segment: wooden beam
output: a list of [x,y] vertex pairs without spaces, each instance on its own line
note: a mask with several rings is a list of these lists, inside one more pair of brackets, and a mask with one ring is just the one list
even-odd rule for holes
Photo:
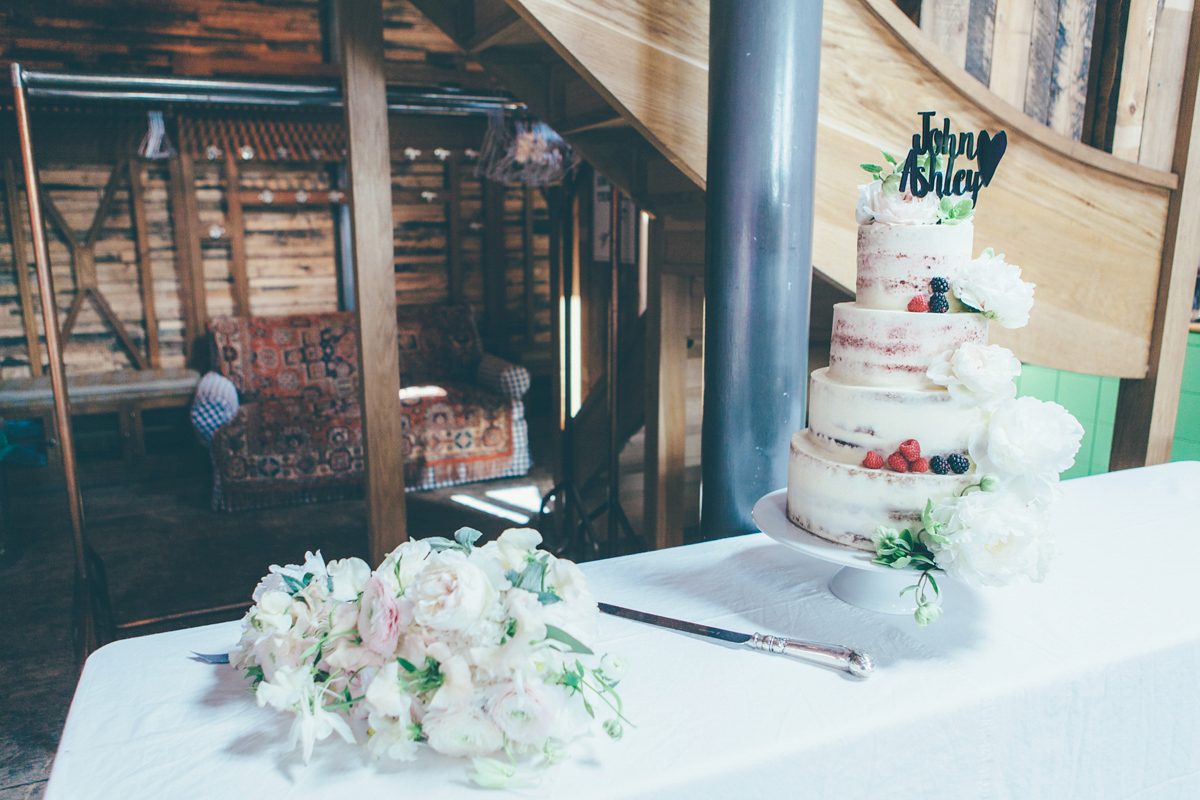
[[86,295],[90,296],[94,304],[109,323],[119,340],[126,350],[137,369],[145,369],[149,366],[146,360],[130,336],[122,321],[109,304],[101,291],[96,288],[86,289]]
[[493,46],[506,43],[522,29],[528,29],[523,21],[515,12],[508,11],[491,22],[485,30],[477,31],[466,44],[467,53],[476,54]]
[[1157,18],[1158,0],[1131,0],[1120,74],[1116,121],[1113,137],[1112,151],[1113,155],[1131,162],[1138,161]]
[[149,228],[145,200],[145,189],[142,177],[142,165],[137,159],[132,157],[127,161],[130,184],[130,197],[136,245],[140,295],[142,301],[148,363],[153,368],[161,368],[161,355],[152,262],[150,253]]
[[363,428],[365,454],[369,549],[372,565],[378,565],[386,555],[407,539],[403,467],[399,365],[397,334],[388,122],[384,74],[382,0],[337,0],[344,106],[347,134],[347,163],[350,189]]
[[107,217],[118,188],[127,170],[124,162],[120,161],[115,165],[101,194],[101,198],[93,219],[92,223],[83,238],[82,246],[90,250],[94,247],[99,237],[104,222]]
[[189,365],[199,366],[205,355],[199,351],[199,344],[207,325],[207,303],[195,195],[194,166],[190,158],[184,155],[178,155],[169,161],[171,214],[184,327],[185,351]]
[[454,304],[462,304],[464,297],[462,251],[462,221],[461,210],[462,202],[461,163],[459,154],[452,154],[445,160],[444,175],[444,182],[447,193],[446,209],[447,227],[447,251],[448,293],[449,301]]
[[685,483],[687,335],[689,323],[689,279],[662,270],[669,259],[664,219],[656,218],[651,222],[649,254],[651,258],[647,301],[646,332],[644,490],[643,527],[645,539],[653,542],[656,549],[682,545],[684,520],[682,499]]
[[1196,102],[1200,79],[1200,15],[1193,15],[1172,169],[1180,176],[1180,188],[1172,193],[1168,213],[1158,294],[1153,325],[1147,377],[1142,380],[1122,379],[1118,399],[1110,468],[1115,469],[1166,462],[1170,457],[1179,400],[1197,266],[1200,261],[1200,103]]
[[1139,163],[1156,169],[1169,170],[1172,162],[1180,105],[1191,17],[1194,5],[1193,0],[1165,0],[1158,12],[1138,159]]
[[230,268],[234,314],[240,316],[249,316],[251,312],[250,305],[250,292],[245,245],[245,228],[240,197],[240,175],[235,154],[231,152],[225,152],[225,170],[226,220],[230,245]]
[[18,286],[22,319],[30,365],[31,375],[35,377],[42,375],[42,367],[36,318],[33,305],[31,284],[28,271],[27,253],[20,212],[19,198],[14,167],[11,159],[4,159],[4,172],[8,224],[13,254],[13,264]]

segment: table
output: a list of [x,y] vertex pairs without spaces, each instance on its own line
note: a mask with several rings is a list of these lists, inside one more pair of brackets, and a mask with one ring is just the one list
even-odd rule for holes
[[[1052,518],[1061,551],[1045,583],[982,591],[948,584],[943,620],[922,632],[909,617],[879,615],[843,604],[823,588],[833,569],[756,534],[584,565],[595,595],[610,602],[731,628],[848,644],[868,650],[878,663],[875,676],[865,681],[775,656],[726,647],[617,618],[602,619],[603,647],[624,655],[632,667],[621,689],[633,727],[619,743],[599,735],[576,744],[572,760],[549,770],[541,786],[521,794],[553,798],[857,797],[862,798],[1197,798],[1200,794],[1200,621],[1196,573],[1200,463],[1183,462],[1069,481]],[[236,642],[238,624],[228,623],[116,642],[92,654],[82,674],[46,793],[47,799],[183,797],[478,797],[460,765],[426,751],[419,762],[397,765],[370,762],[364,750],[332,740],[319,744],[307,768],[296,752],[281,753],[291,719],[255,705],[239,674],[188,659],[189,651],[222,652]]]

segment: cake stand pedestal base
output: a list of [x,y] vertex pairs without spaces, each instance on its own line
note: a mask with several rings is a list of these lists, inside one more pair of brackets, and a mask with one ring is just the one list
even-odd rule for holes
[[917,606],[913,592],[908,592],[901,597],[901,593],[906,587],[914,585],[918,576],[910,570],[896,570],[889,568],[891,574],[844,567],[834,574],[828,584],[830,593],[845,602],[874,612],[902,615],[912,615]]
[[910,616],[916,609],[916,599],[912,591],[901,597],[902,590],[916,583],[920,575],[914,570],[893,568],[872,563],[873,554],[823,539],[789,521],[786,512],[786,489],[780,489],[761,498],[752,511],[754,521],[764,533],[779,542],[812,557],[841,566],[831,579],[828,586],[833,595],[845,602],[875,612]]

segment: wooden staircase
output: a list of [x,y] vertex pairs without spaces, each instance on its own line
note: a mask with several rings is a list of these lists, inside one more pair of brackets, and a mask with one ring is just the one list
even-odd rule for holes
[[[996,181],[981,195],[975,250],[994,244],[1037,285],[1037,311],[1029,326],[1016,332],[993,327],[992,340],[1011,348],[1023,361],[1059,369],[1126,378],[1114,447],[1114,467],[1166,460],[1174,420],[1191,290],[1200,250],[1200,231],[1180,222],[1200,215],[1200,199],[1180,181],[1189,159],[1199,47],[1194,20],[1171,171],[1127,161],[1069,138],[1032,119],[983,85],[939,49],[889,0],[828,0],[824,2],[813,266],[836,286],[853,289],[856,231],[853,212],[863,161],[877,161],[879,149],[902,149],[919,123],[917,111],[936,110],[960,130],[1008,130],[1009,147]],[[467,0],[454,4],[415,0],[415,4],[545,121],[567,138],[592,164],[664,224],[702,225],[707,123],[708,0]],[[1153,436],[1142,422],[1122,430],[1123,418],[1153,419]]]

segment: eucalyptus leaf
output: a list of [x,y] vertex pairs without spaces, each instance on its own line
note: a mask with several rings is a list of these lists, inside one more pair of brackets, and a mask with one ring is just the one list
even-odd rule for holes
[[563,599],[553,592],[547,591],[538,592],[538,600],[543,605],[549,605],[560,602]]
[[546,639],[560,642],[569,648],[568,652],[581,653],[579,654],[590,655],[594,654],[592,650],[587,647],[577,639],[556,626],[550,625],[546,625]]
[[891,154],[886,151],[881,151],[881,152],[885,159],[890,164],[894,167],[898,164],[897,159]]
[[482,531],[467,527],[462,527],[455,532],[454,537],[457,542],[469,552],[471,547],[483,536]]
[[859,166],[869,173],[877,176],[882,173],[882,167],[878,165],[869,163],[863,163]]
[[433,552],[439,552],[450,549],[461,549],[461,545],[457,542],[443,537],[428,537],[422,540],[428,544]]

